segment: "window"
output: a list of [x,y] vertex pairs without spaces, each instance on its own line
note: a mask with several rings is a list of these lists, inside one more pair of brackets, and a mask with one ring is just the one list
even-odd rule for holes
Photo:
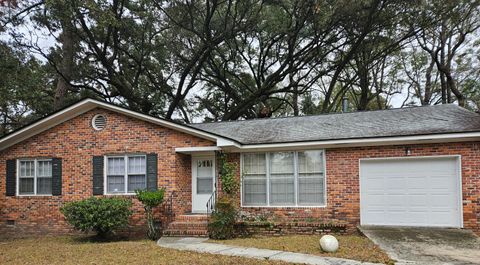
[[320,205],[324,204],[324,181],[323,151],[305,151],[303,152],[298,152],[298,205]]
[[209,159],[207,160],[198,160],[197,163],[197,194],[211,194],[213,191],[213,161]]
[[52,161],[47,159],[30,159],[28,160],[18,160],[18,195],[52,195]]
[[106,191],[107,194],[132,194],[138,189],[146,189],[146,157],[143,155],[126,155],[124,156],[110,156],[106,158],[107,162],[106,183],[107,188]]
[[294,152],[280,152],[276,153],[269,153],[270,171],[269,181],[270,189],[270,205],[295,205],[295,195],[294,178],[295,180],[294,171]]
[[325,204],[324,154],[322,150],[313,150],[311,151],[285,152],[257,153],[243,154],[242,159],[242,201],[244,206],[321,206]]
[[264,152],[259,154],[247,154],[243,155],[243,202],[246,205],[265,205],[267,202],[267,182],[266,161]]

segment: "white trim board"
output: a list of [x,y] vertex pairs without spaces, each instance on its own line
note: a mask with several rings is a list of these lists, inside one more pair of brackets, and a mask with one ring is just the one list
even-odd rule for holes
[[370,146],[402,145],[410,144],[409,145],[419,144],[436,143],[457,142],[480,141],[480,132],[473,132],[471,133],[432,134],[430,135],[406,136],[384,137],[354,139],[350,139],[317,141],[288,143],[264,144],[243,145],[237,148],[233,147],[224,148],[227,152],[253,152],[262,151],[303,150],[314,149],[355,147]]
[[183,147],[175,148],[175,152],[179,153],[188,154],[200,154],[204,153],[207,154],[212,153],[216,151],[220,151],[221,149],[220,147],[216,146],[208,146],[202,147],[204,146],[200,147]]

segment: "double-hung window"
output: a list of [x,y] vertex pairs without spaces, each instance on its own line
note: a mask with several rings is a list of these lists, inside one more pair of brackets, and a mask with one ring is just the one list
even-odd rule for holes
[[325,185],[324,170],[323,151],[306,151],[302,152],[298,152],[298,205],[321,205],[325,203]]
[[260,153],[253,153],[243,154],[242,159],[242,202],[244,206],[321,206],[325,205],[324,151],[320,150],[310,150],[308,151]]
[[257,153],[255,154],[247,154],[243,155],[243,200],[244,204],[249,205],[265,205],[267,202],[267,181],[266,160],[265,153]]
[[52,161],[48,159],[23,159],[18,161],[18,195],[52,195]]
[[133,194],[138,189],[146,189],[146,155],[126,155],[122,156],[106,156],[106,184],[107,188],[106,190],[107,194]]
[[295,205],[295,181],[294,158],[294,152],[279,152],[275,153],[269,153],[269,166],[270,170],[269,179],[269,188],[270,186],[269,199],[270,205],[278,205],[282,206],[287,205]]

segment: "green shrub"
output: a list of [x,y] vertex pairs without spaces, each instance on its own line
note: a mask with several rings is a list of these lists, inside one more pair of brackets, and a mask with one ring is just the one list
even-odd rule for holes
[[133,203],[129,200],[117,198],[101,198],[91,197],[91,198],[79,201],[66,203],[61,209],[68,223],[69,223],[76,229],[85,232],[95,231],[99,237],[105,238],[117,229],[127,226],[129,218],[133,212],[129,209]]
[[136,195],[138,200],[143,204],[145,211],[147,219],[147,223],[148,227],[147,236],[149,239],[154,240],[158,239],[160,235],[160,232],[155,225],[155,221],[153,215],[153,209],[158,206],[163,202],[164,198],[165,189],[162,189],[157,190],[153,191],[143,190],[136,190]]
[[213,239],[229,239],[235,237],[235,226],[237,214],[237,210],[234,199],[226,196],[226,197],[219,198],[215,205],[215,210],[212,214],[209,221],[208,228],[209,237]]

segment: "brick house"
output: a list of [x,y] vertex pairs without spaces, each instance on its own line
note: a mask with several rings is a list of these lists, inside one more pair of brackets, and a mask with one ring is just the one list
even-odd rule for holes
[[353,231],[359,225],[426,226],[465,228],[480,234],[480,115],[454,105],[444,105],[377,111],[184,125],[142,114],[92,99],[86,99],[0,138],[0,231],[3,235],[58,234],[72,232],[59,210],[65,202],[83,199],[93,196],[119,196],[132,198],[134,204],[130,230],[143,229],[143,210],[132,194],[135,189],[165,187],[167,200],[157,212],[169,234],[204,235],[208,202],[221,190],[217,170],[219,153],[226,154],[228,160],[236,164],[241,187],[238,196],[238,204],[245,222],[259,231],[268,232],[258,224],[267,221],[275,233],[313,233],[332,228]]

